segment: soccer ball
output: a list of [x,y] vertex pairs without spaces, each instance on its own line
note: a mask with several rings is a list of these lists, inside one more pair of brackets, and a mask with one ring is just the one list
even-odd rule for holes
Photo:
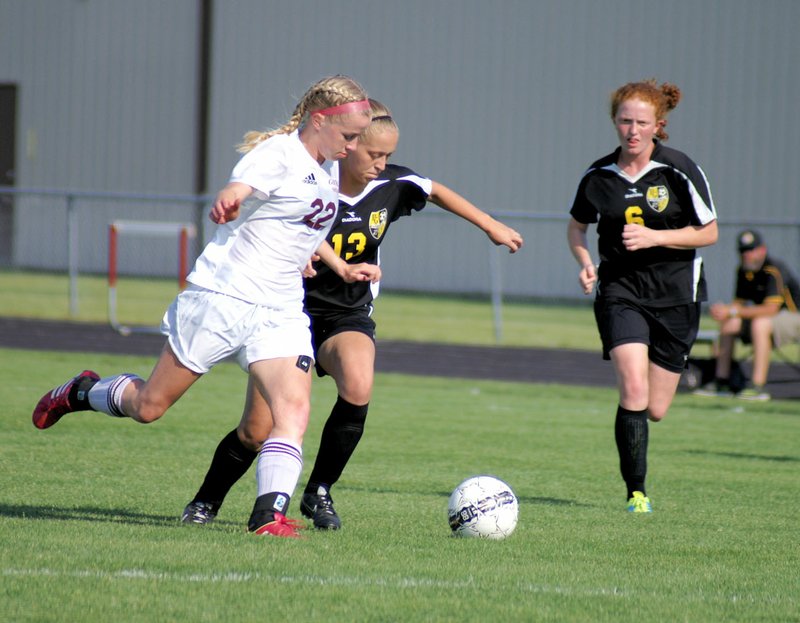
[[518,519],[518,500],[510,487],[504,482],[492,476],[482,475],[467,479],[457,486],[449,498],[448,511],[449,525],[454,535],[462,537],[475,537],[499,540],[509,536],[515,529]]

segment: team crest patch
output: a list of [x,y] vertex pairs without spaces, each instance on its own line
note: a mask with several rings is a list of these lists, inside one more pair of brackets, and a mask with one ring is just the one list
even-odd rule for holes
[[668,205],[669,201],[669,193],[667,187],[663,186],[652,186],[647,189],[646,198],[647,202],[650,208],[659,213],[664,211]]
[[369,217],[369,230],[374,239],[380,239],[385,231],[388,215],[387,209],[383,209],[371,213]]

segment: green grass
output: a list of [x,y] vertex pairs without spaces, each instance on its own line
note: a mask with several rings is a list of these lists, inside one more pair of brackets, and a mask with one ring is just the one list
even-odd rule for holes
[[[502,311],[502,340],[496,341],[493,311],[490,302],[484,299],[434,296],[382,292],[374,305],[379,339],[486,345],[496,344],[513,346],[599,350],[600,343],[590,305],[562,305],[514,301],[504,303]],[[0,315],[32,318],[100,322],[108,322],[108,287],[105,277],[86,275],[78,277],[78,313],[71,317],[69,302],[69,281],[65,275],[19,271],[0,271]],[[177,292],[175,280],[157,279],[121,278],[117,287],[118,319],[122,324],[158,325],[165,310]]]
[[[378,374],[366,435],[334,494],[345,527],[338,533],[309,532],[303,541],[256,538],[243,532],[255,491],[252,471],[233,490],[216,523],[201,528],[180,525],[177,517],[200,483],[218,439],[237,423],[246,377],[235,365],[219,365],[186,394],[162,420],[148,427],[94,413],[70,415],[53,429],[38,432],[30,424],[30,411],[42,393],[87,364],[105,374],[126,370],[146,375],[154,362],[148,358],[0,350],[3,410],[0,414],[0,596],[7,621],[382,621],[799,621],[797,514],[800,418],[795,405],[780,400],[760,405],[679,395],[668,418],[651,429],[649,493],[656,509],[651,517],[624,513],[624,491],[617,472],[612,426],[615,390]],[[517,532],[501,543],[450,538],[446,518],[447,495],[461,479],[479,473],[494,473],[511,484],[521,501]],[[322,424],[336,393],[329,379],[315,380],[311,425],[305,446],[307,477]],[[288,514],[298,517],[296,498]]]
[[[86,322],[108,322],[108,283],[106,276],[90,275],[80,275],[77,280],[77,314],[70,315],[70,281],[64,273],[52,273],[0,270],[0,316],[11,316],[58,320],[67,319]],[[117,283],[118,315],[121,321],[136,324],[158,324],[165,310],[179,289],[176,280],[121,277]]]

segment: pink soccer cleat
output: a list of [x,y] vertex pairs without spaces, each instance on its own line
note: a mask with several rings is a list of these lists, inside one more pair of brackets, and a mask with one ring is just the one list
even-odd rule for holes
[[69,396],[73,388],[77,386],[83,379],[90,379],[97,382],[100,378],[98,374],[90,370],[85,370],[69,381],[47,393],[39,401],[32,415],[33,425],[40,429],[46,429],[57,423],[62,416],[76,410],[70,402]]
[[299,521],[286,518],[282,513],[275,513],[273,520],[266,523],[255,529],[250,531],[258,535],[268,535],[287,538],[303,538],[298,530],[303,528],[304,524]]

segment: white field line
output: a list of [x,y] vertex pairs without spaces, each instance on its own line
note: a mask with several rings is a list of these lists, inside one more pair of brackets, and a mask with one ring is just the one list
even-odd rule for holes
[[[439,590],[469,590],[484,591],[490,588],[484,582],[476,581],[472,578],[460,581],[414,578],[381,578],[377,577],[297,575],[277,574],[273,575],[257,572],[240,572],[193,574],[162,572],[155,572],[139,569],[132,569],[112,571],[92,570],[77,570],[67,571],[44,568],[2,568],[2,575],[8,577],[57,577],[105,579],[152,580],[192,583],[228,584],[263,582],[323,586],[379,587],[383,588],[402,589],[433,588]],[[517,590],[531,593],[599,597],[625,597],[626,593],[617,587],[590,589],[518,583]]]

